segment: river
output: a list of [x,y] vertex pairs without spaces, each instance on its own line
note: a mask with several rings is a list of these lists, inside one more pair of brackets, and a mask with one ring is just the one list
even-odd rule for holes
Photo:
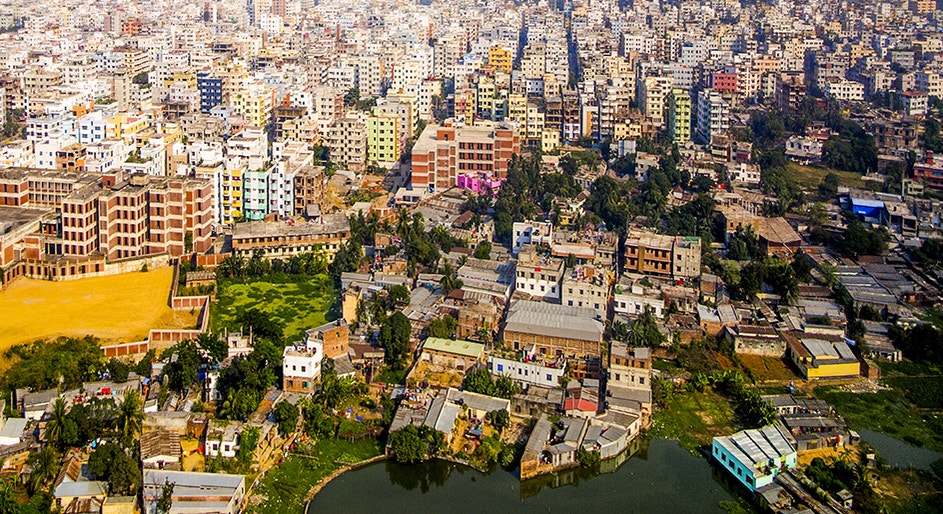
[[705,459],[692,456],[673,440],[637,441],[631,451],[631,457],[604,461],[596,474],[578,470],[538,478],[521,483],[515,473],[498,470],[485,473],[444,461],[431,461],[414,465],[402,465],[391,462],[381,462],[343,474],[323,488],[308,506],[307,514],[346,512],[416,513],[433,512],[591,512],[595,514],[616,513],[723,513],[719,502],[736,500],[726,484],[721,482],[720,472]]
[[858,430],[863,440],[869,444],[881,458],[885,460],[890,466],[901,468],[910,468],[928,470],[933,462],[943,457],[943,453],[933,451],[928,449],[915,446],[883,433],[865,429]]

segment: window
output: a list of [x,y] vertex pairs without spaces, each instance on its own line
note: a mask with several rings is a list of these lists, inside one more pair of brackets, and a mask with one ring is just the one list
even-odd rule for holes
[[644,385],[645,381],[645,378],[644,377],[640,377],[639,379],[639,383]]
[[503,364],[498,364],[497,367],[498,372],[503,371]]
[[552,381],[552,375],[548,373],[547,375],[546,373],[546,380],[548,381]]

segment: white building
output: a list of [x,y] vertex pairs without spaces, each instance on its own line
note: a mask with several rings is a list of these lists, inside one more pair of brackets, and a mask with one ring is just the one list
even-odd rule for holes
[[697,133],[699,138],[702,143],[710,143],[712,137],[726,133],[730,127],[730,107],[722,97],[720,93],[712,89],[705,89],[698,92],[697,123]]
[[551,388],[559,387],[561,378],[565,375],[565,360],[561,358],[551,364],[525,353],[523,361],[494,356],[490,356],[488,360],[488,369],[491,374],[506,376],[521,384],[531,384]]
[[513,254],[517,254],[523,245],[527,244],[544,245],[552,245],[553,225],[549,222],[526,221],[524,222],[515,222],[513,225]]
[[283,390],[295,392],[310,393],[315,392],[315,383],[320,374],[322,360],[324,356],[322,343],[310,337],[305,343],[287,346],[283,351]]
[[664,315],[664,310],[665,302],[657,288],[643,286],[637,283],[632,284],[627,279],[623,279],[620,283],[615,286],[613,309],[614,313],[628,316],[633,318],[645,312],[649,307],[657,318],[662,319]]
[[825,95],[830,98],[842,101],[863,101],[864,97],[864,85],[860,83],[843,79],[831,78],[826,82],[824,91]]

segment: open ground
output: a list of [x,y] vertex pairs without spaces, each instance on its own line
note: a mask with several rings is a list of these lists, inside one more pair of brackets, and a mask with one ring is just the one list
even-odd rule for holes
[[864,181],[860,174],[848,171],[844,171],[821,167],[805,166],[790,162],[787,167],[791,174],[795,178],[798,183],[811,188],[817,187],[828,173],[834,173],[839,177],[841,185],[845,186],[861,188],[865,186]]
[[151,328],[186,328],[195,326],[197,313],[175,312],[167,304],[173,273],[173,268],[165,267],[149,271],[57,282],[22,278],[16,280],[0,293],[0,351],[19,343],[62,336],[77,336],[93,335],[107,342],[123,342],[144,340]]
[[242,313],[249,309],[257,309],[284,323],[284,337],[290,341],[300,339],[305,330],[322,325],[327,321],[328,312],[334,304],[335,292],[330,278],[324,274],[316,276],[277,281],[271,277],[258,281],[243,282],[225,281],[218,286],[217,301],[212,305],[211,316],[211,323],[214,330],[228,329],[239,330],[239,319]]

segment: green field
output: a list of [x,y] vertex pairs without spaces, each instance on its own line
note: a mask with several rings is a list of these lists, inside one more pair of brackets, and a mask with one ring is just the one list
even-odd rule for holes
[[246,511],[252,513],[281,514],[302,514],[305,510],[304,498],[311,488],[340,467],[335,461],[357,462],[377,456],[382,453],[382,444],[374,438],[368,437],[351,443],[342,439],[318,441],[312,448],[307,449],[305,457],[291,456],[272,470],[263,478],[254,494],[258,496],[261,502],[250,506]]
[[738,429],[736,417],[730,402],[712,391],[700,392],[674,392],[667,408],[657,408],[653,415],[652,425],[649,435],[655,438],[677,439],[683,448],[693,452],[701,446],[711,445],[711,437],[730,434]]
[[809,166],[805,166],[791,162],[787,164],[787,168],[801,187],[811,190],[815,190],[828,173],[835,173],[840,179],[840,184],[844,186],[863,188],[865,184],[860,174],[852,172]]
[[857,393],[840,390],[830,386],[815,388],[815,396],[831,404],[852,429],[868,429],[883,433],[909,443],[936,451],[943,451],[943,414],[929,410],[922,410],[907,399],[910,395],[920,402],[925,391],[897,390],[884,390],[874,393]]
[[239,330],[239,316],[248,309],[257,309],[284,323],[284,335],[286,341],[300,340],[305,330],[322,325],[328,320],[329,311],[335,303],[336,293],[331,279],[325,274],[312,277],[290,277],[281,279],[270,277],[263,280],[245,282],[221,281],[216,299],[211,309],[211,323],[214,330],[228,329]]

